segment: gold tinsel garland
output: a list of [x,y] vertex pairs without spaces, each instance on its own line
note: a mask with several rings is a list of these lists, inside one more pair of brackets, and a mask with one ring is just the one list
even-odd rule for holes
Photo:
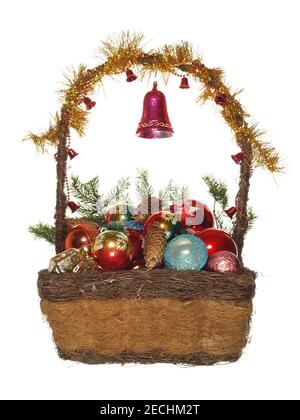
[[[77,72],[73,71],[71,75],[66,76],[66,88],[60,92],[63,112],[68,116],[68,123],[80,136],[84,135],[88,120],[88,111],[83,110],[81,103],[84,96],[92,94],[99,83],[101,83],[104,76],[113,76],[125,71],[130,67],[137,67],[143,77],[155,75],[160,72],[166,82],[170,74],[187,73],[202,85],[202,92],[198,99],[202,102],[213,100],[219,95],[226,95],[226,104],[222,109],[221,114],[234,133],[237,144],[243,150],[251,154],[252,165],[256,167],[263,167],[274,173],[281,171],[279,154],[270,144],[261,140],[262,132],[254,125],[249,125],[246,120],[249,116],[236,98],[237,94],[230,93],[230,89],[223,83],[223,72],[220,68],[208,69],[202,62],[201,58],[194,52],[191,44],[184,42],[173,45],[165,45],[160,49],[145,53],[142,48],[143,35],[124,32],[117,38],[110,38],[103,42],[99,52],[104,63],[92,69],[87,69],[84,65],[80,66]],[[57,146],[58,130],[60,117],[57,113],[46,132],[39,134],[29,133],[26,138],[31,140],[39,149],[44,150],[47,145]]]

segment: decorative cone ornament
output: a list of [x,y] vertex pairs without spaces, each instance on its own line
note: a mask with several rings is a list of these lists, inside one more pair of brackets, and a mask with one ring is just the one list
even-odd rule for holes
[[231,207],[226,210],[225,211],[225,212],[229,218],[230,216],[231,220],[236,213],[237,211],[237,208],[233,206],[234,207]]
[[74,149],[70,148],[69,147],[68,152],[69,157],[71,160],[75,158],[78,154]]
[[133,72],[131,69],[127,69],[126,72],[126,81],[128,82],[132,82],[136,80],[137,78],[137,77]]
[[72,201],[68,201],[67,205],[70,209],[72,212],[73,213],[77,211],[80,207],[81,206],[76,203]]
[[160,91],[157,90],[157,82],[154,82],[152,91],[150,91],[146,94],[144,98],[143,109],[142,117],[140,122],[136,133],[139,137],[152,139],[155,138],[166,138],[172,136],[174,132],[168,116],[166,101],[165,95]]
[[236,164],[239,164],[246,159],[247,156],[246,155],[244,152],[240,152],[234,155],[231,155],[231,156],[233,160]]
[[185,76],[184,76],[181,78],[181,82],[179,88],[184,89],[188,89],[190,88],[188,78]]

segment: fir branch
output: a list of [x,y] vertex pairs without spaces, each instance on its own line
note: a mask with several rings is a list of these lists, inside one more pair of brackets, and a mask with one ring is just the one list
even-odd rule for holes
[[149,197],[153,196],[154,192],[153,188],[149,181],[149,171],[143,168],[137,170],[137,177],[135,189],[136,189],[136,194],[140,202],[142,202]]
[[248,221],[247,232],[252,228],[254,224],[258,217],[254,212],[252,208],[253,207],[248,206],[247,211],[247,219]]
[[125,203],[129,203],[130,199],[129,196],[128,191],[130,187],[130,178],[128,177],[122,177],[117,181],[117,185],[110,191],[102,201],[101,203],[102,205],[102,209],[104,209],[111,205],[119,203],[121,201]]
[[98,214],[98,203],[101,196],[98,191],[99,187],[99,178],[95,177],[85,183],[79,180],[79,177],[72,175],[71,178],[71,191],[74,196],[79,202],[80,206],[79,213],[84,217],[88,218],[94,216]]
[[41,222],[36,225],[32,225],[28,227],[29,232],[33,235],[35,239],[43,239],[50,243],[54,245],[55,243],[55,226],[50,226],[52,225],[41,223]]
[[173,180],[169,180],[165,188],[161,189],[159,192],[159,198],[162,202],[162,206],[165,207],[170,206],[170,205],[175,203],[180,202],[187,198],[188,194],[188,187],[186,186],[180,186],[177,184],[175,184]]
[[223,210],[227,207],[228,203],[228,193],[227,186],[224,181],[218,180],[213,176],[211,175],[206,175],[202,178],[208,188],[208,191],[212,198],[220,205]]

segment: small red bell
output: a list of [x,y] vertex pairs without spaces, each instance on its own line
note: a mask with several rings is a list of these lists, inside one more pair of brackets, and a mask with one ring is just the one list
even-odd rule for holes
[[79,153],[77,153],[74,149],[70,148],[69,147],[68,152],[69,157],[71,160],[75,158]]
[[230,209],[225,210],[225,212],[229,218],[230,216],[231,220],[236,213],[237,211],[237,208],[233,206],[233,207],[228,208]]
[[227,104],[227,98],[226,94],[220,94],[215,97],[215,102],[217,105],[224,106]]
[[82,101],[85,105],[87,110],[91,110],[96,104],[96,102],[92,100],[88,97],[84,97]]
[[72,201],[68,201],[67,206],[68,204],[68,206],[72,212],[73,213],[77,211],[80,207],[81,206],[76,203]]
[[127,69],[126,72],[126,81],[128,82],[132,82],[136,80],[137,78],[137,77],[133,72],[131,69]]
[[246,159],[247,156],[246,155],[244,152],[240,152],[234,155],[231,155],[231,156],[233,160],[236,164],[239,164]]
[[179,88],[183,89],[187,89],[190,88],[188,78],[185,76],[184,75],[181,79],[181,82]]

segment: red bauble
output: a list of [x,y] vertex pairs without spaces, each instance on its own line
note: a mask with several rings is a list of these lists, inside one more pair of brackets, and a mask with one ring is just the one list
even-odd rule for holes
[[133,251],[133,259],[136,260],[142,258],[143,258],[143,250],[144,236],[142,232],[132,229],[126,229],[126,233],[131,240],[132,241]]
[[97,237],[94,243],[92,248],[93,256],[99,267],[100,268],[106,271],[115,271],[125,269],[128,267],[132,259],[133,251],[132,243],[131,239],[122,232],[108,230],[100,233]]
[[93,225],[86,222],[85,223],[79,224],[73,227],[68,233],[65,240],[65,250],[72,248],[79,249],[84,245],[91,246],[93,242],[99,233],[99,230]]
[[170,206],[170,210],[177,218],[183,225],[185,228],[189,227],[193,229],[197,232],[201,231],[207,228],[210,228],[214,226],[214,218],[213,214],[207,206],[199,201],[191,199],[187,199],[182,202]]
[[219,251],[229,251],[237,255],[238,255],[237,247],[235,242],[231,236],[227,233],[219,229],[214,228],[210,228],[202,231],[203,232],[196,233],[196,236],[203,240],[207,247],[209,256]]
[[240,273],[241,269],[240,261],[234,253],[227,251],[219,251],[210,256],[207,263],[205,267],[206,270],[215,272],[224,273]]

